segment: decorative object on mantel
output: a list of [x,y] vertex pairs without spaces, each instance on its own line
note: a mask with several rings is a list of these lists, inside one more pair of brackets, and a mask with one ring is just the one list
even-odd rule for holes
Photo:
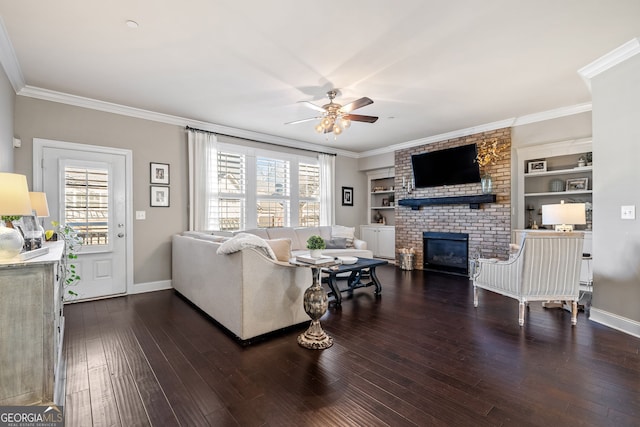
[[23,247],[24,241],[22,234],[12,227],[11,221],[18,219],[22,216],[32,214],[30,199],[26,176],[12,173],[0,173],[0,214],[2,217],[0,223],[0,259],[9,259],[14,257],[20,253]]
[[481,183],[482,194],[491,194],[493,190],[492,178],[488,170],[488,167],[504,157],[505,144],[500,145],[498,138],[493,138],[488,140],[484,140],[477,144],[477,153],[476,160],[479,166],[482,170]]

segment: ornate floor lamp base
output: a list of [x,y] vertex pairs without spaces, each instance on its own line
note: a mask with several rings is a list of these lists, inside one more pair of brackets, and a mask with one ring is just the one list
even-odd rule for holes
[[316,350],[320,350],[328,348],[333,345],[333,338],[326,334],[322,328],[319,321],[313,320],[306,331],[298,336],[297,341],[299,345],[305,348]]

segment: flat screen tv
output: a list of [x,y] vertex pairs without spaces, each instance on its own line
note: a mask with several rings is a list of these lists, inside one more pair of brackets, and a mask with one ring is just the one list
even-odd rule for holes
[[477,150],[475,144],[461,146],[412,156],[412,163],[414,178],[414,184],[416,188],[420,188],[471,183],[480,182],[480,175],[479,166],[476,160]]

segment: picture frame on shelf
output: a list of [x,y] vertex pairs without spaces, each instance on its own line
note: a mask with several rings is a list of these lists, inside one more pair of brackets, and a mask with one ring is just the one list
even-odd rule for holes
[[566,182],[566,186],[565,191],[584,191],[588,190],[588,178],[584,177],[585,178],[580,178],[568,179]]
[[150,207],[170,207],[170,187],[166,186],[150,186]]
[[169,164],[150,162],[150,184],[160,184],[169,185],[170,181],[170,166]]
[[382,201],[382,206],[384,207],[388,207],[390,206],[390,202],[388,198],[383,198]]
[[536,161],[532,161],[528,162],[528,174],[545,172],[547,171],[547,164],[546,160],[540,160]]
[[353,206],[353,187],[342,187],[342,206]]

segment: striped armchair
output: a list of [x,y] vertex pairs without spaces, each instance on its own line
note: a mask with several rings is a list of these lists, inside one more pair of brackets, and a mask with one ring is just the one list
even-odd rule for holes
[[521,245],[519,251],[507,261],[479,259],[476,272],[473,276],[474,296],[474,306],[478,307],[478,287],[488,290],[519,300],[519,323],[521,327],[524,323],[524,307],[530,301],[564,300],[572,302],[572,314],[571,321],[574,326],[577,321],[577,302],[579,298],[579,282],[583,245],[583,232],[523,231],[520,237]]

